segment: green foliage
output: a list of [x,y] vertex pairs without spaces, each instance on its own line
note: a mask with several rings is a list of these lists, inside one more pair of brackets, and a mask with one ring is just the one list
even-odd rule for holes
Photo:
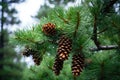
[[35,17],[39,19],[43,16],[45,16],[46,17],[48,12],[49,12],[51,8],[47,5],[46,4],[42,6],[41,6],[39,11],[37,15]]
[[5,27],[5,26],[8,27],[5,25],[9,25],[18,24],[20,22],[17,18],[15,14],[17,13],[16,9],[14,8],[12,4],[15,3],[19,3],[25,1],[23,0],[1,0],[0,3],[0,21],[1,19],[0,24],[1,22],[0,29],[0,79],[3,80],[14,80],[19,79],[17,80],[22,80],[22,71],[26,65],[24,64],[26,63],[21,63],[20,61],[21,57],[18,53],[17,55],[15,50],[13,49],[16,47],[11,44],[9,44],[9,32]]
[[24,77],[23,79],[26,80],[38,80],[39,79],[46,80],[50,79],[48,80],[64,80],[62,79],[67,80],[72,80],[73,78],[72,79],[72,74],[69,74],[72,72],[70,71],[71,69],[69,64],[71,63],[68,61],[67,61],[63,64],[66,64],[61,72],[61,73],[59,77],[57,75],[56,77],[54,73],[53,75],[52,68],[53,62],[54,60],[54,56],[50,55],[45,55],[45,57],[42,62],[40,66],[31,66],[29,70],[27,69],[25,70]]
[[4,45],[5,43],[4,49],[1,48],[0,50],[3,55],[3,51],[4,52],[4,56],[0,61],[0,65],[3,65],[3,69],[0,69],[0,75],[1,79],[8,80],[17,80],[15,79],[21,80],[22,78],[22,73],[23,75],[22,71],[26,65],[27,64],[23,63],[20,62],[21,56],[20,54],[16,54],[16,51],[14,49],[15,47],[9,43],[9,39],[7,38],[9,38],[8,31],[6,30],[4,30],[5,37],[4,42],[5,40]]
[[[44,48],[45,52],[43,56],[40,52],[40,56],[41,54],[43,58],[43,60],[40,66],[34,66],[30,68],[30,70],[26,69],[25,74],[31,73],[29,74],[31,75],[25,75],[24,79],[29,80],[29,79],[34,80],[40,80],[38,79],[47,80],[74,80],[72,79],[80,80],[78,79],[85,80],[119,80],[120,70],[118,67],[120,67],[120,60],[119,47],[115,48],[109,49],[110,45],[118,45],[120,44],[119,31],[120,24],[119,23],[120,16],[116,12],[110,13],[112,12],[106,12],[104,13],[102,12],[105,8],[107,3],[101,0],[86,0],[83,4],[69,8],[68,10],[63,9],[63,7],[57,7],[49,12],[47,16],[48,17],[43,17],[38,25],[34,25],[31,29],[27,29],[21,30],[15,32],[14,43],[16,43],[20,45],[29,45],[31,48],[36,49],[42,52]],[[58,43],[59,37],[64,34],[71,39],[72,39],[72,50],[69,56],[69,59],[64,62],[64,66],[59,76],[55,76],[53,73],[51,69],[52,69],[54,59],[57,52]],[[73,54],[77,54],[80,53],[84,54],[86,62],[86,66],[80,74],[80,76],[74,78],[72,75],[71,68],[71,59]],[[52,36],[48,36],[43,33],[42,28],[43,25],[49,22],[55,24],[57,33],[56,34]],[[96,44],[97,41],[101,42],[99,43],[101,44]],[[87,61],[88,58],[91,61]],[[95,52],[90,52],[93,50]],[[105,50],[110,50],[108,51],[103,51]],[[95,39],[93,38],[97,38],[97,40]],[[94,28],[98,27],[97,28],[97,29]],[[106,45],[104,46],[101,45]],[[114,50],[111,49],[116,49]]]
[[[83,77],[81,73],[81,77],[84,78],[81,80],[92,80],[90,79],[97,80],[103,80],[101,79],[106,80],[110,80],[108,79],[113,80],[119,80],[119,77],[118,77],[120,70],[115,68],[120,66],[119,64],[119,60],[117,60],[118,54],[117,54],[113,51],[114,52],[108,51],[106,52],[100,52],[96,54],[95,53],[92,57],[91,55],[91,58],[93,62],[88,66],[87,67],[85,70],[84,72],[83,70]],[[112,77],[109,76],[112,75]],[[87,76],[89,77],[84,77]]]
[[64,1],[58,0],[48,0],[50,4],[53,4],[57,6],[59,5],[63,5],[64,4],[65,5],[69,2],[74,2],[76,0],[62,0]]
[[[41,6],[39,10],[39,11],[35,17],[39,19],[43,17],[43,16],[46,17],[49,12],[56,7],[59,6],[65,7],[69,2],[75,2],[75,0],[62,0],[64,1],[60,0],[45,0],[45,1],[44,5]],[[54,5],[54,8],[50,6],[51,5]],[[50,5],[47,4],[49,3]]]

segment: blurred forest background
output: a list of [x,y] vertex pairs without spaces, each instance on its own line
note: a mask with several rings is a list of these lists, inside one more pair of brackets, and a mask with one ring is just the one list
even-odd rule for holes
[[11,44],[9,44],[10,34],[10,32],[8,28],[7,27],[8,25],[12,27],[12,25],[17,24],[21,23],[19,22],[21,21],[17,18],[16,13],[17,15],[17,10],[11,5],[16,4],[18,4],[24,2],[24,0],[0,0],[0,80],[17,80],[15,79],[21,80],[22,75],[23,77],[23,72],[22,72],[24,68],[26,65],[27,64],[23,63],[20,62],[21,56],[20,54],[16,53],[15,48],[15,46]]
[[[15,49],[17,45],[11,44],[10,41],[11,37],[13,36],[7,27],[7,26],[11,26],[11,27],[16,24],[20,24],[21,22],[16,15],[18,13],[16,9],[11,5],[14,4],[18,4],[18,5],[25,2],[25,0],[0,0],[0,53],[0,80],[53,80],[80,80],[78,79],[85,80],[119,80],[120,78],[120,49],[119,51],[120,44],[120,0],[80,0],[81,4],[77,4],[81,7],[78,7],[69,9],[69,4],[73,4],[77,1],[75,0],[46,0],[44,1],[44,5],[40,6],[38,13],[34,16],[31,16],[35,19],[39,20],[43,24],[50,21],[50,19],[57,23],[58,27],[62,25],[67,27],[74,26],[77,21],[76,20],[75,16],[77,11],[81,11],[80,13],[83,17],[82,16],[83,21],[81,21],[82,28],[77,30],[79,30],[80,35],[81,36],[77,35],[79,37],[74,39],[79,40],[73,43],[78,43],[78,45],[73,46],[76,48],[80,43],[80,45],[85,48],[83,48],[83,52],[85,55],[86,59],[86,63],[89,63],[84,67],[87,67],[80,75],[78,78],[73,77],[72,74],[70,65],[71,58],[70,61],[65,61],[65,64],[63,69],[60,75],[58,76],[57,77],[54,73],[53,75],[52,67],[55,54],[56,53],[53,47],[57,47],[53,45],[46,43],[49,47],[48,50],[44,56],[43,54],[43,59],[40,65],[41,66],[33,65],[29,67],[28,66],[26,62],[21,62],[22,57],[22,52],[19,52],[15,50]],[[61,14],[56,16],[50,11],[54,11],[57,7],[61,7],[58,12]],[[68,21],[61,17],[62,16],[66,17],[67,19],[66,15],[70,15]],[[71,30],[66,28],[62,28],[67,31],[67,29],[70,34],[74,31],[69,31]],[[96,32],[95,28],[92,27],[97,25],[98,27],[98,32]],[[68,10],[68,14],[64,13],[66,12],[61,10],[63,9]],[[36,31],[41,30],[35,26],[35,28]],[[37,36],[34,36],[35,39],[42,38]],[[31,35],[26,36],[27,32],[26,34],[23,30],[23,34],[27,37]],[[29,45],[28,44],[33,46],[32,43],[25,43],[25,44]],[[85,50],[89,47],[93,47],[94,48],[90,48],[90,50]],[[44,47],[38,46],[40,49],[44,49]],[[110,46],[104,46],[105,43],[106,45],[111,44]],[[69,19],[72,20],[68,24]],[[101,41],[102,45],[98,42]],[[23,51],[22,49],[20,46],[20,50]],[[71,37],[71,34],[67,36]],[[21,35],[20,35],[16,37],[23,36]],[[70,28],[73,30],[74,30],[74,28]],[[99,35],[100,34],[99,38],[97,35]],[[83,44],[83,43],[87,43],[88,44]],[[61,28],[57,28],[62,30]],[[95,48],[92,46],[96,46]],[[70,54],[70,58],[72,57]],[[31,61],[32,63],[32,59],[31,57]],[[30,5],[32,6],[36,5],[34,4],[35,5]],[[32,36],[31,37],[33,37],[34,33]],[[112,20],[112,22],[109,21]],[[23,42],[24,44],[24,39]]]

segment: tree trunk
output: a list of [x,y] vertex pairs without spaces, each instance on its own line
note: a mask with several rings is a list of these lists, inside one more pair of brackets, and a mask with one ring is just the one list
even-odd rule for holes
[[[4,69],[3,68],[3,63],[2,65],[3,61],[2,63],[4,56],[4,27],[3,29],[4,23],[4,19],[3,21],[4,15],[4,8],[2,3],[1,16],[1,28],[0,41],[0,63],[1,61],[0,66],[0,70]],[[3,78],[0,74],[1,80],[3,80]],[[4,1],[5,0],[0,1],[3,3]]]

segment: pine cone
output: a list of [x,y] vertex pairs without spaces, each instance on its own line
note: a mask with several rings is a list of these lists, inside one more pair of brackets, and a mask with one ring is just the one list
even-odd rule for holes
[[72,48],[72,41],[68,38],[64,36],[62,36],[59,41],[58,44],[59,45],[58,48],[57,52],[59,57],[59,59],[64,60],[68,59],[69,54]]
[[71,66],[72,70],[72,74],[75,76],[79,76],[80,74],[80,72],[82,72],[84,65],[84,57],[80,54],[75,54],[77,55],[73,55],[72,62],[72,68]]
[[62,70],[63,66],[63,61],[60,59],[59,58],[57,54],[53,67],[53,70],[56,75],[59,75],[60,74],[60,70]]
[[30,46],[26,46],[24,52],[23,50],[23,55],[29,57],[31,54],[33,59],[33,60],[36,65],[40,65],[41,61],[42,61],[42,57],[40,56],[39,55],[38,51],[32,49],[28,47]]
[[55,25],[51,23],[46,23],[48,24],[44,24],[42,28],[43,32],[47,35],[55,35],[56,31],[55,29]]
[[25,49],[22,53],[23,55],[28,57],[34,53],[34,52],[35,51],[30,48],[25,48]]
[[40,65],[41,61],[42,61],[42,57],[40,56],[39,55],[37,52],[32,55],[33,60],[36,65]]
[[33,59],[35,64],[38,65],[40,65],[41,59],[40,57],[36,58]]

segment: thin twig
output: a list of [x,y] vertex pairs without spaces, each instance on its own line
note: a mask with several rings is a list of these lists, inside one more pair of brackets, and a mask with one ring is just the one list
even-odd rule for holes
[[56,41],[52,40],[48,40],[46,41],[50,42],[54,44],[58,44]]
[[100,34],[106,31],[107,29],[108,28],[104,28],[104,29],[98,32],[97,34]]
[[36,74],[38,72],[36,71],[32,68],[30,68],[31,71]]
[[65,19],[56,12],[58,17],[61,19],[67,24],[69,23],[67,19]]
[[31,39],[28,39],[27,37],[27,39],[19,37],[17,37],[14,39],[22,40],[33,43],[38,44],[40,45],[45,43],[46,42],[50,42],[56,44],[58,43],[52,40],[39,41],[35,41]]
[[53,71],[53,68],[51,66],[47,65],[48,68]]
[[116,24],[113,20],[112,22],[113,26],[117,28],[119,28],[118,24]]
[[77,14],[77,21],[74,33],[73,34],[73,35],[75,39],[78,29],[78,28],[80,24],[80,15],[78,11]]
[[99,48],[95,47],[97,48],[91,48],[88,50],[92,51],[95,51],[106,50],[118,49],[120,47],[117,45],[109,45],[107,46],[99,46]]
[[27,38],[27,39],[19,37],[15,37],[15,39],[26,41],[34,43],[37,43],[35,41]]

